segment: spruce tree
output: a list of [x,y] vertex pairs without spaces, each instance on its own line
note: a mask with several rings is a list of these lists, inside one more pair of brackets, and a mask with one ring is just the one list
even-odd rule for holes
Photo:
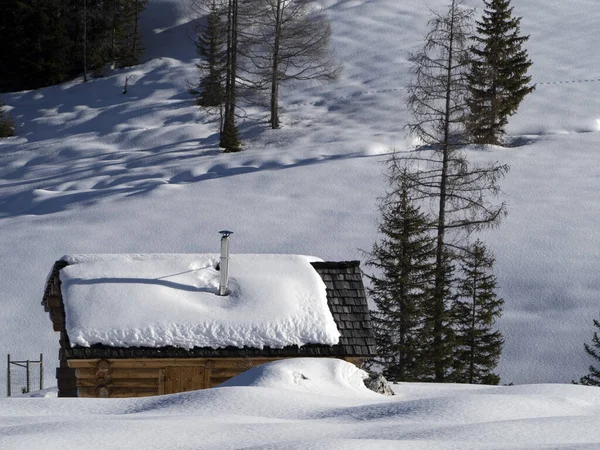
[[455,382],[474,384],[498,384],[500,380],[498,375],[492,373],[498,363],[502,348],[503,340],[501,333],[494,329],[495,320],[501,315],[503,300],[495,295],[496,279],[492,272],[494,259],[481,241],[477,240],[464,257],[461,266],[462,273],[457,284],[457,295],[452,309],[455,326],[455,352],[453,368],[453,372],[449,379]]
[[219,10],[215,0],[213,0],[210,6],[206,28],[198,35],[197,48],[198,54],[205,60],[197,66],[201,70],[200,91],[197,101],[198,105],[205,107],[212,107],[221,106],[224,101],[225,59],[226,61],[225,44],[226,30],[222,22]]
[[61,82],[67,79],[70,74],[69,62],[73,44],[67,32],[66,4],[58,0],[33,0],[26,2],[9,2],[10,14],[2,22],[6,21],[0,28],[11,40],[4,45],[1,53],[7,53],[7,60],[0,56],[0,61],[3,65],[0,76],[1,89],[5,91],[28,89],[34,89],[47,86]]
[[[599,334],[600,328],[600,323],[597,319],[593,321],[595,328],[599,331],[594,331],[592,341],[592,345],[585,344],[584,346],[586,353],[590,356],[596,361],[600,362],[600,338]],[[589,370],[589,374],[579,379],[579,384],[591,386],[600,386],[600,370],[594,366],[590,364]]]
[[485,144],[502,144],[508,117],[515,114],[523,98],[534,90],[535,86],[530,84],[531,76],[526,75],[528,69],[532,64],[528,57],[527,51],[522,47],[529,37],[520,35],[520,19],[512,16],[513,9],[510,5],[510,0],[484,0],[486,7],[481,21],[477,22],[477,33],[474,37],[476,45],[471,48],[471,70],[468,76],[469,95],[468,102],[470,114],[467,124],[470,137],[474,143]]
[[5,111],[3,102],[0,99],[0,138],[12,136],[14,135],[14,128],[15,130],[14,122],[10,116],[8,112]]
[[435,278],[435,240],[428,232],[430,218],[420,210],[413,200],[415,193],[406,175],[406,171],[398,167],[396,158],[392,156],[388,176],[390,190],[380,203],[381,220],[379,231],[382,235],[381,240],[374,245],[368,256],[367,265],[376,270],[376,274],[367,277],[372,281],[369,293],[379,310],[372,312],[378,355],[377,363],[382,364],[384,376],[393,381],[425,381],[434,379],[433,367],[428,363],[427,350],[431,340],[427,333],[427,323],[431,323],[425,316]]
[[145,8],[147,0],[125,0],[122,7],[124,22],[124,38],[120,46],[119,57],[117,63],[120,67],[132,66],[139,63],[139,58],[142,54],[144,50],[140,29],[140,17],[142,12]]

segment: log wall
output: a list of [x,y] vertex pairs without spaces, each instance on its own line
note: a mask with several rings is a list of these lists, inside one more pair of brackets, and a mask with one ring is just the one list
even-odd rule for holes
[[[106,359],[68,360],[68,367],[75,370],[77,392],[79,397],[110,398],[139,397],[169,394],[214,387],[251,368],[280,358],[209,358],[163,359]],[[366,358],[343,358],[359,367]]]

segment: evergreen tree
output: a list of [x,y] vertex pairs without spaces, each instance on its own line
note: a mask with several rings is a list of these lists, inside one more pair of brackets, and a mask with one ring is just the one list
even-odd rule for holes
[[82,13],[83,19],[83,35],[81,39],[83,43],[85,74],[89,71],[96,77],[103,75],[105,66],[118,60],[121,50],[118,42],[124,43],[124,25],[125,17],[123,13],[123,0],[85,0]]
[[205,59],[198,67],[201,71],[200,90],[197,102],[200,106],[207,107],[212,107],[221,106],[224,101],[225,59],[226,61],[225,46],[225,33],[226,31],[221,19],[220,13],[215,0],[213,0],[208,15],[206,28],[198,36],[197,48],[198,54]]
[[139,63],[139,59],[144,50],[140,30],[140,16],[146,5],[147,0],[124,0],[122,10],[124,23],[123,28],[123,32],[124,38],[120,44],[117,63],[119,67],[126,67],[135,65]]
[[59,0],[31,0],[27,2],[12,0],[0,3],[0,29],[4,41],[0,57],[0,91],[12,91],[24,89],[33,89],[58,83],[63,81],[71,75],[69,60],[73,47],[73,43],[67,33],[67,22],[66,7],[65,3]]
[[447,13],[443,15],[437,13],[430,22],[431,29],[426,38],[423,50],[412,56],[414,79],[408,89],[409,93],[408,105],[414,120],[408,125],[409,131],[423,144],[419,151],[408,154],[404,159],[418,168],[407,173],[421,200],[430,202],[435,214],[432,229],[436,237],[436,274],[431,303],[433,340],[430,349],[430,358],[435,368],[435,381],[444,382],[451,370],[453,347],[453,334],[449,324],[449,312],[452,300],[450,287],[455,248],[462,248],[466,238],[472,231],[497,224],[504,213],[504,205],[493,205],[487,195],[495,196],[499,192],[498,181],[509,168],[497,163],[478,165],[471,164],[459,147],[465,143],[465,120],[468,112],[466,101],[468,93],[466,79],[469,67],[468,48],[472,10],[464,8],[460,0],[452,0]]
[[377,363],[382,364],[384,376],[393,382],[434,380],[434,373],[427,357],[427,348],[430,343],[427,327],[426,309],[434,282],[435,264],[435,241],[428,232],[430,218],[422,212],[413,200],[414,192],[404,169],[399,168],[396,158],[392,157],[389,163],[388,179],[390,187],[388,194],[380,201],[381,222],[378,230],[383,236],[368,255],[367,265],[375,269],[377,273],[369,277],[372,286],[368,292],[379,310],[372,312],[374,330],[378,351]]
[[451,380],[455,382],[474,384],[498,384],[500,380],[498,375],[492,372],[497,365],[501,352],[503,341],[500,331],[494,330],[495,320],[501,315],[503,300],[495,295],[496,279],[492,272],[494,259],[481,241],[477,240],[470,250],[466,254],[461,265],[462,275],[457,284],[457,294],[453,307],[453,311],[455,327],[455,355]]
[[0,57],[0,92],[33,89],[59,83],[83,73],[102,75],[105,65],[117,61],[119,65],[134,64],[142,50],[139,28],[139,16],[147,0],[85,0],[74,2],[59,0],[6,0],[0,2],[0,33],[5,41]]
[[0,99],[0,138],[6,137],[13,136],[15,128],[14,123],[8,112],[5,111],[3,102]]
[[468,101],[470,112],[468,123],[468,130],[473,142],[483,144],[502,144],[508,117],[515,114],[523,98],[534,90],[535,86],[530,85],[531,77],[526,75],[528,69],[532,64],[525,49],[521,48],[529,37],[520,35],[520,19],[512,16],[513,9],[510,5],[510,0],[484,0],[486,7],[481,21],[477,22],[477,34],[474,38],[476,45],[471,48],[472,63],[468,81],[470,95]]
[[[596,361],[600,362],[600,338],[599,334],[600,328],[600,323],[597,319],[593,321],[595,328],[599,331],[594,331],[592,341],[592,345],[585,344],[584,346],[586,353],[590,356]],[[591,386],[600,386],[600,370],[592,365],[590,365],[589,370],[589,374],[579,379],[579,384]]]

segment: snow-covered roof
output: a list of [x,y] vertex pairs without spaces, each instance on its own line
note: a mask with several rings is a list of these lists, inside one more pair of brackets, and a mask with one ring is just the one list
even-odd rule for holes
[[86,347],[97,344],[119,347],[157,347],[172,346],[184,348],[203,347],[219,348],[228,346],[261,348],[265,347],[278,348],[293,345],[317,344],[336,345],[340,335],[327,303],[326,286],[310,263],[321,260],[313,257],[294,255],[232,255],[230,259],[229,296],[218,296],[220,272],[216,269],[220,257],[215,254],[122,254],[118,255],[67,255],[61,259],[69,264],[59,272],[66,319],[66,330],[72,346]]

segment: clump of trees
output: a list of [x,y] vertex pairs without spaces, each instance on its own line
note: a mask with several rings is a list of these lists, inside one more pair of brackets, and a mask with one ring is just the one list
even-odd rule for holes
[[202,107],[218,112],[220,116],[220,146],[226,151],[237,151],[241,149],[236,125],[237,111],[241,101],[254,106],[261,105],[263,96],[267,97],[272,129],[280,128],[280,114],[279,99],[282,83],[292,80],[333,80],[338,76],[340,69],[329,50],[331,31],[327,18],[308,0],[197,0],[195,4],[197,10],[207,17],[205,25],[199,30],[197,44],[199,54],[203,59],[199,66],[200,80],[197,92],[198,104]]
[[0,99],[0,138],[14,136],[15,126],[14,122],[9,113],[5,110],[5,106]]
[[[466,236],[461,239],[455,234],[451,244],[444,245],[441,267],[438,267],[437,248],[438,238],[436,232],[439,219],[434,212],[425,212],[420,185],[414,184],[414,174],[403,157],[395,154],[388,161],[388,191],[380,201],[381,220],[379,228],[382,237],[367,254],[367,264],[375,273],[367,276],[372,283],[368,293],[378,309],[371,312],[378,351],[377,363],[381,366],[385,377],[394,382],[426,381],[483,384],[499,384],[500,378],[494,371],[498,363],[503,343],[502,334],[495,328],[496,320],[501,316],[503,301],[496,294],[496,279],[493,273],[493,256],[479,239],[472,243]],[[438,287],[440,273],[443,282],[441,296]]]
[[136,64],[143,50],[140,33],[140,15],[148,0],[83,0],[76,2],[61,0],[31,0],[27,2],[15,0],[0,1],[0,33],[3,37],[3,50],[0,54],[0,92],[34,89],[62,82],[82,73],[87,78],[88,73],[97,76],[102,75],[105,65],[112,64],[123,67]]
[[[493,274],[493,255],[480,240],[472,241],[473,235],[483,229],[497,226],[506,212],[505,204],[494,202],[500,191],[499,182],[509,170],[508,166],[496,162],[477,164],[470,162],[462,146],[478,141],[478,113],[482,117],[491,114],[487,105],[474,110],[472,96],[475,79],[472,40],[472,19],[474,11],[465,7],[460,0],[452,0],[445,14],[433,13],[423,48],[411,57],[414,80],[408,88],[408,106],[412,116],[407,130],[421,142],[417,149],[402,156],[394,155],[391,161],[391,188],[382,205],[382,240],[374,246],[367,263],[378,271],[372,278],[373,287],[371,293],[379,311],[374,313],[375,329],[384,372],[394,381],[422,381],[484,383],[497,384],[500,378],[493,372],[498,363],[503,342],[502,336],[495,328],[495,321],[501,315],[503,302],[495,293],[496,280]],[[429,242],[426,258],[419,266],[428,275],[416,277],[411,242]],[[420,227],[408,229],[406,222],[420,216]],[[484,70],[484,63],[477,63],[483,72],[495,70],[489,66]],[[421,207],[427,207],[428,215],[417,214]],[[481,86],[487,83],[486,79],[476,79]],[[420,359],[418,366],[410,362]],[[498,137],[504,130],[497,128]],[[397,199],[401,192],[404,202]],[[388,205],[405,205],[392,208]]]

